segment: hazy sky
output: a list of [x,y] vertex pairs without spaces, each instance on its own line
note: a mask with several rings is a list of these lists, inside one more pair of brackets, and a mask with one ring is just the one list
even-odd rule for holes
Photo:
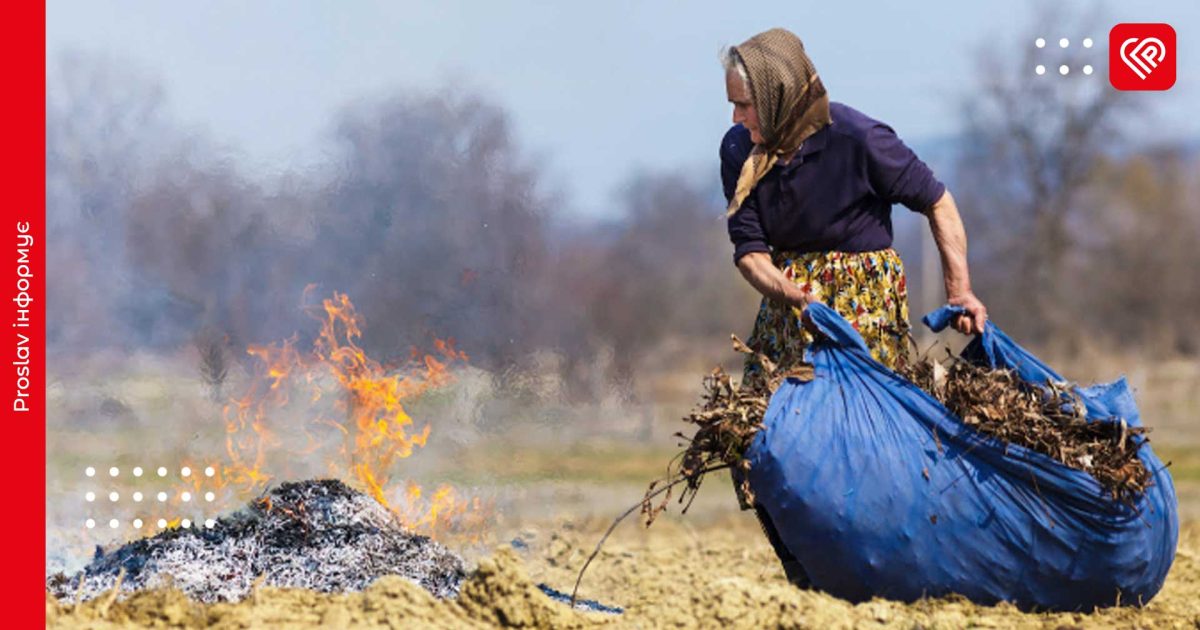
[[[910,143],[948,135],[957,131],[956,105],[964,87],[972,84],[972,50],[990,40],[1023,31],[1031,6],[1007,0],[893,2],[815,1],[742,2],[624,1],[557,2],[457,1],[418,2],[209,0],[201,2],[49,0],[47,8],[47,51],[51,64],[62,51],[100,52],[128,60],[144,73],[163,81],[172,117],[232,149],[250,173],[268,174],[320,164],[328,148],[333,117],[344,104],[398,89],[433,88],[454,82],[483,92],[511,112],[517,141],[561,182],[574,210],[593,215],[608,213],[613,191],[638,168],[711,168],[716,178],[716,148],[729,120],[717,50],[775,25],[789,28],[802,37],[832,96],[892,124]],[[1179,36],[1179,81],[1170,93],[1160,93],[1165,135],[1200,136],[1200,0],[1111,3],[1101,29],[1092,33],[1063,32],[1046,23],[1046,39],[1093,37],[1097,74],[1082,80],[1106,81],[1107,29],[1116,22],[1169,22]],[[1083,12],[1096,3],[1076,1],[1056,4]]]

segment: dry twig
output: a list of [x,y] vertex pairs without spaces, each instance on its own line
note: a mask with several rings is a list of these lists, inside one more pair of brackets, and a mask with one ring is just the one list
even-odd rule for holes
[[[704,378],[704,397],[700,406],[682,420],[697,427],[694,435],[676,434],[684,443],[685,449],[669,463],[666,475],[650,484],[642,503],[642,512],[648,527],[666,507],[672,497],[671,488],[683,480],[686,484],[678,499],[685,513],[697,493],[707,471],[718,465],[724,465],[741,473],[741,491],[748,501],[754,501],[745,473],[749,470],[749,461],[743,456],[759,430],[772,393],[788,377],[811,380],[813,373],[811,365],[778,366],[766,356],[753,350],[735,336],[731,336],[735,351],[750,355],[759,367],[745,382],[735,386],[730,376],[718,367]],[[651,500],[652,495],[658,495],[656,488],[665,483],[668,489],[656,506]]]
[[[622,521],[657,495],[663,493],[669,493],[670,489],[677,484],[686,482],[687,478],[679,478],[657,489],[648,491],[642,501],[633,505],[615,519],[598,542],[596,546],[581,568],[571,594],[570,605],[575,608],[577,598],[577,593],[583,577],[588,567],[599,553],[603,545]],[[701,471],[702,474],[728,468],[728,465],[721,464]]]

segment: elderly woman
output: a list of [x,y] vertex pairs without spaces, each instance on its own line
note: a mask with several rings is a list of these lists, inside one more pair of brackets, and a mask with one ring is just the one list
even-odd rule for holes
[[[971,290],[967,265],[965,232],[953,198],[928,167],[885,124],[843,104],[832,103],[799,38],[784,29],[774,29],[755,36],[722,54],[728,98],[733,105],[733,127],[726,133],[720,148],[723,186],[728,203],[728,231],[734,247],[734,261],[744,278],[764,297],[748,344],[784,366],[801,359],[813,333],[799,324],[805,305],[818,300],[835,309],[860,332],[876,360],[896,370],[905,364],[908,323],[906,283],[901,259],[892,248],[891,207],[897,202],[927,217],[941,257],[948,303],[966,308],[953,326],[965,335],[983,331],[987,310]],[[780,558],[790,582],[807,584],[803,569],[782,544],[764,509],[755,506],[764,530]],[[758,367],[748,360],[745,378],[754,378]]]

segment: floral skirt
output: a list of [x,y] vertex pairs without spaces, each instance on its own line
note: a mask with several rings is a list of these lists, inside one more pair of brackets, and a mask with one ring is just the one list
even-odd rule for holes
[[[801,254],[775,252],[772,259],[787,278],[845,317],[862,336],[875,359],[894,370],[906,365],[909,325],[906,281],[902,262],[896,251],[889,249],[859,253],[821,252]],[[763,298],[748,345],[780,365],[788,365],[802,361],[804,349],[813,341],[812,334],[799,324],[800,309]],[[753,378],[760,372],[757,363],[748,356],[743,378]]]

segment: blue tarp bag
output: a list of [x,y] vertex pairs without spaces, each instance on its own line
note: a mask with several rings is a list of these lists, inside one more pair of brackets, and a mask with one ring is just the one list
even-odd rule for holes
[[[789,378],[772,396],[761,430],[747,452],[751,488],[771,518],[785,545],[805,568],[815,588],[855,602],[876,596],[905,601],[957,593],[983,605],[1007,600],[1025,609],[1088,610],[1098,606],[1146,603],[1160,590],[1174,557],[1178,534],[1177,502],[1171,476],[1146,443],[1138,453],[1154,483],[1132,506],[1110,498],[1093,477],[1024,447],[1004,443],[966,425],[932,397],[873,359],[860,335],[832,309],[816,303],[807,312],[824,337],[808,349],[816,376],[808,383]],[[989,323],[961,354],[969,361],[1014,370],[1028,383],[1066,380]],[[1123,378],[1112,383],[1077,389],[1092,422],[1121,417],[1131,426],[1140,426],[1139,412]],[[923,319],[932,330],[940,332],[961,309],[945,306]]]

